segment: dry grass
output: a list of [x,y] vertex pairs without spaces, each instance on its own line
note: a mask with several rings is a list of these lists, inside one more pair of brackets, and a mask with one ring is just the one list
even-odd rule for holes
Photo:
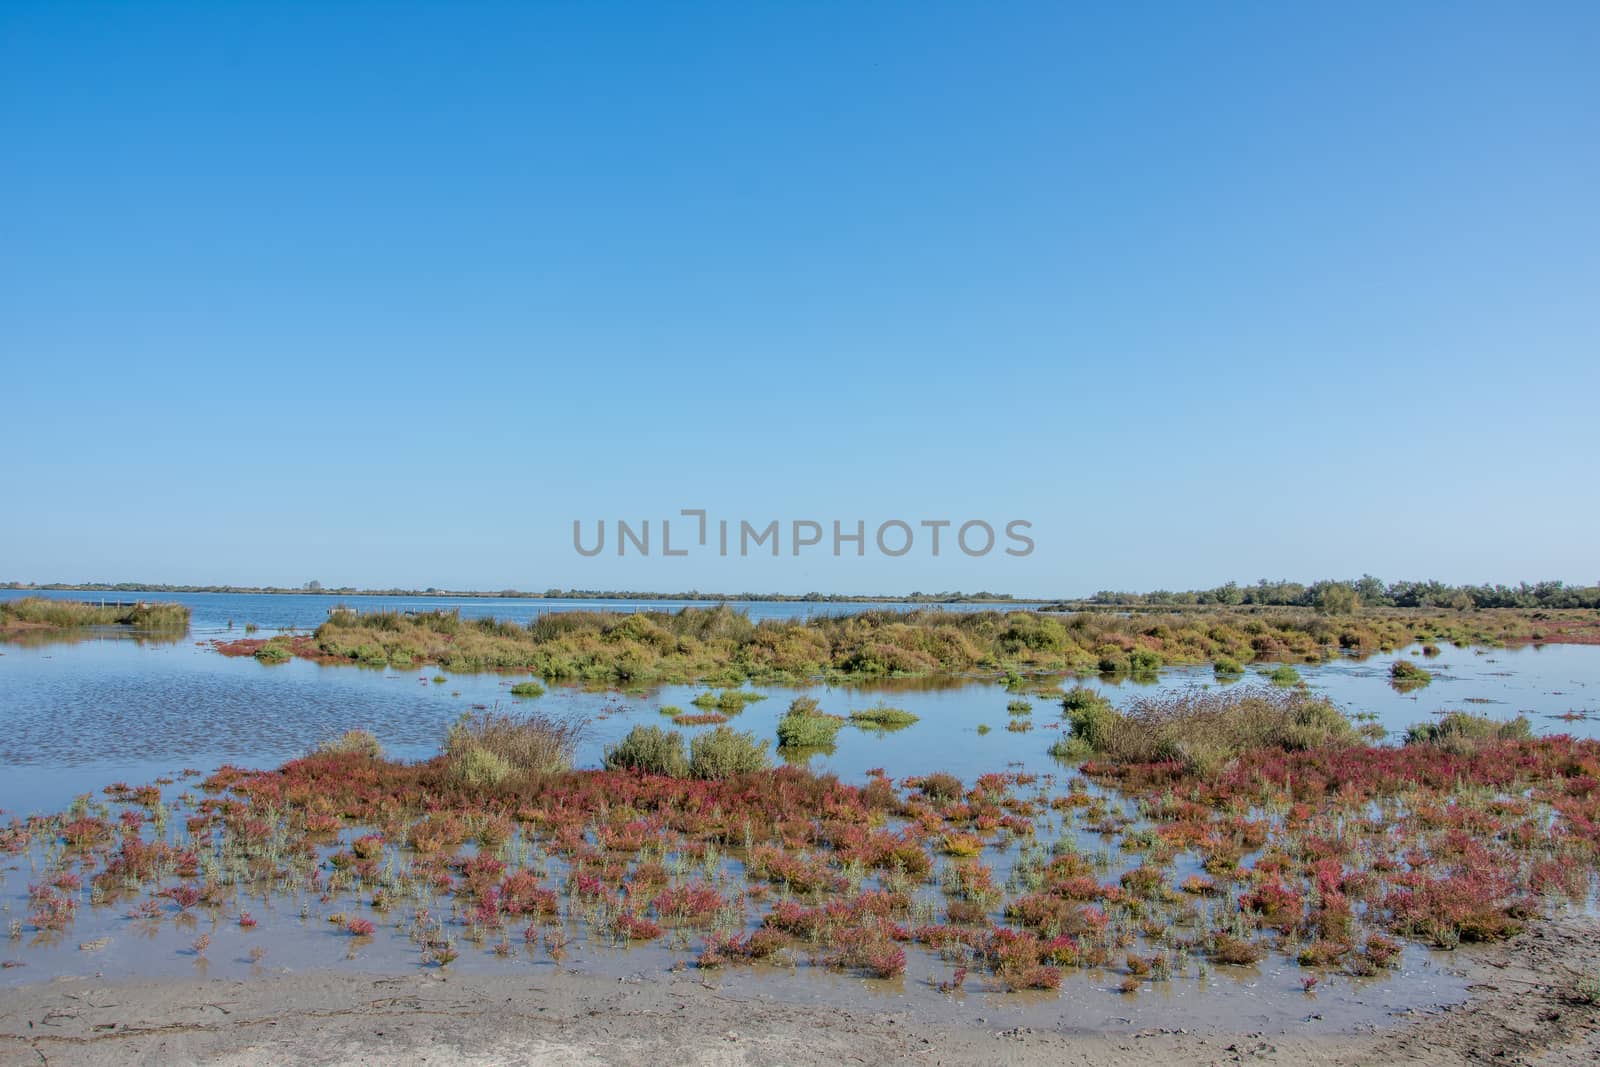
[[519,716],[490,711],[474,711],[466,713],[449,728],[444,747],[447,760],[447,777],[454,783],[476,787],[494,787],[515,779],[537,778],[570,769],[575,751],[587,727],[586,719],[566,718],[535,712]]
[[1523,715],[1504,721],[1460,711],[1451,711],[1443,715],[1437,722],[1421,724],[1411,727],[1405,735],[1406,744],[1433,744],[1452,752],[1469,753],[1484,742],[1508,740],[1523,741],[1533,737],[1530,721]]
[[1073,737],[1096,756],[1126,763],[1176,761],[1199,773],[1211,772],[1241,753],[1261,749],[1303,750],[1331,745],[1353,745],[1361,741],[1355,728],[1330,701],[1297,691],[1253,688],[1219,693],[1197,690],[1136,700],[1121,713],[1104,703],[1091,703],[1075,713],[1069,709]]
[[374,759],[382,759],[383,750],[379,741],[371,732],[360,729],[351,729],[337,737],[320,742],[313,750],[313,755],[359,755]]

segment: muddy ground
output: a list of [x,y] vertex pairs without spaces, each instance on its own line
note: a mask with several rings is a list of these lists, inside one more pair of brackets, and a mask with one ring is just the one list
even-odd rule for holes
[[1003,1029],[941,1023],[936,999],[900,1013],[804,1005],[721,993],[689,971],[645,979],[607,979],[568,973],[520,977],[456,976],[437,970],[394,976],[278,974],[243,980],[62,980],[0,990],[0,1064],[257,1064],[308,1063],[673,1065],[680,1064],[1008,1064],[1190,1067],[1203,1064],[1256,1063],[1355,1065],[1535,1064],[1547,1067],[1600,1064],[1600,1007],[1586,1001],[1582,976],[1600,966],[1600,924],[1590,918],[1543,923],[1505,944],[1459,952],[1456,959],[1471,984],[1467,1002],[1396,1018],[1367,1032],[1318,1033],[1314,1000],[1308,1000],[1308,1020],[1291,1033],[1233,1032],[1222,1018],[1211,1031],[1096,1033]]

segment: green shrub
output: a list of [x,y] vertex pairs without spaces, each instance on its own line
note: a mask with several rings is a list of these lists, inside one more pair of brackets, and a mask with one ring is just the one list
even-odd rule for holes
[[919,717],[903,709],[892,707],[880,701],[877,705],[864,709],[850,712],[849,718],[852,723],[861,727],[882,730],[892,730],[906,727],[918,721]]
[[535,680],[529,680],[512,685],[509,692],[516,697],[534,698],[544,695],[546,691],[543,685]]
[[1076,686],[1065,694],[1062,700],[1063,716],[1070,728],[1069,736],[1080,739],[1094,750],[1099,750],[1106,743],[1108,732],[1117,715],[1109,700],[1097,692],[1085,686]]
[[289,648],[285,644],[269,643],[260,648],[253,654],[255,659],[264,664],[271,665],[284,663],[292,658]]
[[684,709],[676,705],[663,705],[658,709],[659,714],[670,717],[675,717],[682,714]]
[[1137,648],[1129,654],[1129,668],[1135,673],[1149,673],[1157,670],[1164,664],[1161,655],[1153,650],[1145,648]]
[[603,764],[607,770],[632,769],[646,773],[682,777],[689,773],[689,761],[686,754],[683,736],[654,725],[637,725],[622,740],[604,752]]
[[1033,710],[1033,706],[1031,702],[1027,700],[1015,700],[1008,702],[1007,707],[1008,714],[1015,716],[1027,716],[1032,714]]
[[822,713],[815,698],[802,696],[795,699],[777,725],[777,737],[780,748],[824,748],[832,745],[838,732],[846,721],[841,717]]
[[1224,656],[1218,656],[1213,663],[1214,674],[1220,677],[1232,677],[1241,675],[1245,672],[1242,665],[1238,660]]
[[737,731],[727,726],[717,726],[711,731],[695,737],[690,745],[689,768],[693,776],[704,779],[721,779],[768,769],[770,762],[767,752],[768,742],[758,740],[752,733]]
[[1432,681],[1431,673],[1408,660],[1397,660],[1391,665],[1390,676],[1392,683],[1399,687],[1412,688],[1426,685]]
[[[355,650],[354,658],[363,665],[371,667],[380,667],[387,666],[389,662],[389,654],[381,644],[373,643],[368,643],[360,646]],[[434,678],[435,683],[443,683],[446,679],[442,676]]]

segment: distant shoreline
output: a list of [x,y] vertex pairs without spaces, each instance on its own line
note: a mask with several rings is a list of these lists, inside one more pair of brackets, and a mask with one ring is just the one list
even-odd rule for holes
[[282,587],[215,586],[126,583],[67,583],[27,584],[11,582],[0,586],[0,590],[17,592],[196,593],[250,595],[294,595],[423,598],[525,599],[532,600],[618,600],[708,602],[877,603],[945,604],[964,603],[1023,604],[1044,603],[1054,598],[1022,598],[985,592],[972,594],[952,593],[895,596],[885,595],[747,593],[728,594],[693,591],[669,593],[595,590],[548,590],[544,592],[513,590],[488,591],[425,589],[294,588]]

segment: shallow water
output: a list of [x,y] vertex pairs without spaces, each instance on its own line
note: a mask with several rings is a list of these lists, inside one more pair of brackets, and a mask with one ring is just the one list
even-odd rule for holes
[[[267,767],[302,754],[317,741],[356,726],[372,730],[392,755],[422,759],[435,754],[447,724],[470,706],[531,707],[592,720],[577,762],[596,766],[604,748],[637,723],[666,723],[660,705],[689,706],[701,687],[668,686],[641,693],[593,692],[561,686],[528,703],[508,694],[516,676],[460,675],[434,684],[435,669],[397,671],[291,662],[275,666],[219,655],[197,642],[227,634],[225,622],[197,611],[194,630],[180,642],[145,642],[114,632],[48,645],[0,644],[0,808],[11,813],[51,812],[116,780],[138,785],[188,766],[207,772],[225,762]],[[1110,971],[1069,971],[1059,995],[984,992],[977,978],[965,994],[946,998],[928,984],[948,977],[949,965],[914,951],[904,979],[869,981],[812,968],[710,971],[705,979],[735,991],[790,1000],[913,1006],[976,1023],[1096,1029],[1256,1025],[1264,1029],[1352,1029],[1380,1021],[1386,1012],[1460,999],[1465,987],[1449,970],[1451,957],[1409,945],[1398,972],[1374,980],[1330,976],[1313,999],[1300,990],[1303,969],[1275,954],[1253,968],[1214,967],[1208,977],[1160,983],[1131,998],[1112,992],[1120,976]],[[332,907],[279,897],[250,905],[263,925],[254,931],[201,914],[154,926],[128,919],[116,908],[84,908],[65,936],[28,936],[5,953],[28,964],[0,973],[0,986],[70,974],[243,976],[265,970],[322,968],[388,972],[417,966],[417,949],[401,935],[352,940],[324,921]],[[1055,775],[1058,788],[1069,774],[1045,753],[1061,728],[1057,701],[1034,695],[1030,731],[1007,731],[1007,702],[1020,698],[992,680],[944,679],[871,687],[762,688],[769,698],[748,706],[733,722],[768,739],[793,696],[808,692],[839,715],[884,700],[920,715],[920,722],[894,733],[842,730],[833,753],[811,756],[810,765],[857,782],[879,766],[895,778],[945,769],[969,781],[982,773],[1017,768]],[[1529,713],[1538,732],[1600,737],[1600,646],[1551,646],[1513,650],[1447,649],[1425,663],[1436,679],[1428,687],[1401,694],[1388,685],[1388,664],[1420,649],[1298,668],[1308,685],[1353,713],[1371,713],[1392,733],[1448,708],[1504,716]],[[619,977],[656,973],[693,959],[700,938],[619,949],[575,939],[567,967]],[[1117,702],[1187,687],[1218,685],[1208,668],[1168,669],[1152,679],[1085,679]],[[19,857],[0,871],[0,919],[26,916],[30,858]],[[457,969],[492,973],[552,965],[546,956],[499,959],[484,946],[465,946]],[[984,857],[1003,879],[1017,859],[1015,847]],[[1110,875],[1139,861],[1112,849]],[[1103,850],[1108,842],[1076,831],[1084,851]],[[191,945],[202,932],[213,938],[203,957]],[[172,798],[194,782],[181,780],[166,790]],[[1233,685],[1267,685],[1254,673]],[[1590,712],[1577,722],[1554,718],[1569,712]],[[256,944],[269,950],[259,962],[249,957]]]
[[[1312,996],[1301,990],[1302,968],[1276,955],[1253,967],[1214,966],[1208,975],[1146,984],[1136,996],[1118,993],[1119,970],[1068,970],[1058,992],[987,990],[976,976],[960,994],[939,994],[929,984],[949,978],[950,968],[922,951],[910,952],[905,976],[891,980],[865,979],[806,964],[695,971],[698,980],[733,994],[787,1002],[915,1012],[947,1023],[1092,1031],[1132,1031],[1156,1026],[1204,1031],[1356,1032],[1399,1014],[1463,1000],[1467,989],[1451,954],[1408,947],[1398,968],[1375,978],[1328,977]],[[62,976],[247,978],[253,975],[311,971],[392,974],[416,970],[418,955],[402,934],[380,928],[376,937],[354,940],[324,921],[319,910],[302,919],[292,902],[259,902],[251,909],[262,925],[253,931],[199,914],[153,925],[125,919],[114,909],[84,910],[75,926],[56,942],[37,941],[8,951],[27,965],[0,973],[0,988]],[[675,949],[664,943],[620,948],[574,939],[563,969],[627,981],[668,973],[672,967],[692,967],[701,937],[693,937],[690,948]],[[556,967],[541,950],[535,960],[518,945],[509,959],[467,944],[450,969],[471,974],[549,973]],[[212,937],[203,957],[191,945],[202,932]],[[249,955],[257,945],[268,951],[256,962]],[[103,948],[82,948],[100,938],[110,938]]]
[[[537,708],[591,718],[590,730],[578,754],[579,765],[597,766],[602,750],[640,722],[667,722],[657,711],[664,704],[686,708],[703,687],[667,686],[641,693],[595,692],[559,685],[531,703],[509,695],[514,675],[451,675],[435,684],[436,669],[402,670],[319,665],[299,660],[269,667],[249,658],[227,658],[194,643],[213,634],[198,628],[176,643],[143,643],[118,634],[43,646],[0,645],[0,810],[24,813],[57,810],[74,796],[120,779],[137,783],[188,765],[207,771],[225,762],[273,766],[352,726],[371,730],[392,755],[415,759],[434,755],[449,722],[473,705]],[[992,680],[946,679],[863,687],[761,688],[770,698],[748,706],[735,720],[738,727],[774,739],[776,723],[794,695],[809,693],[838,715],[885,700],[921,717],[914,726],[887,734],[845,728],[832,754],[812,756],[810,766],[857,781],[876,766],[897,777],[943,769],[966,778],[1013,766],[1042,772],[1055,766],[1045,752],[1060,733],[1059,706],[1037,695],[1029,732],[1010,732],[1006,704],[1017,697]],[[1311,690],[1324,694],[1349,712],[1372,714],[1393,735],[1444,710],[1467,710],[1502,718],[1526,712],[1538,733],[1600,737],[1600,646],[1555,645],[1482,651],[1449,647],[1426,663],[1436,680],[1424,688],[1402,694],[1389,685],[1388,664],[1418,650],[1297,667]],[[1145,681],[1088,677],[1084,682],[1120,704],[1143,695],[1217,683],[1208,668],[1174,668]],[[1252,673],[1232,686],[1265,684]],[[1575,711],[1587,717],[1571,722],[1556,717]]]

